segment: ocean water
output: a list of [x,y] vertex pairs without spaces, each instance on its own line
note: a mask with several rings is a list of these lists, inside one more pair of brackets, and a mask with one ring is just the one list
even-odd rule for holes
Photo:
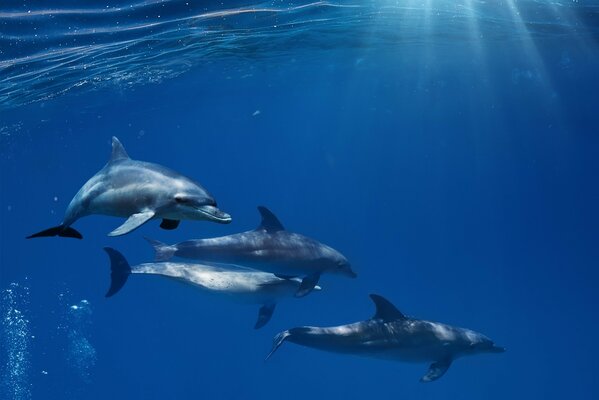
[[[0,10],[0,399],[318,399],[341,398],[419,399],[598,398],[596,335],[599,273],[599,1],[465,0],[286,2],[146,0],[30,1],[2,0]],[[267,326],[254,331],[257,306],[232,303],[160,277],[133,276],[115,297],[104,298],[111,276],[103,246],[118,248],[133,264],[151,261],[154,255],[144,236],[170,243],[252,230],[259,224],[258,205],[268,206],[288,229],[316,238],[346,254],[359,276],[354,280],[325,274],[320,292],[281,302]],[[91,215],[75,223],[85,240],[54,238],[25,240],[25,236],[60,223],[64,210],[81,185],[107,162],[112,135],[119,137],[132,158],[159,163],[199,180],[234,219],[230,225],[185,221],[174,231],[161,230],[155,220],[124,237],[106,237],[122,219]],[[297,325],[331,326],[367,319],[375,313],[369,293],[382,294],[408,315],[473,329],[489,336],[507,352],[460,358],[440,380],[426,385],[418,381],[429,365],[393,362],[328,353],[287,343],[266,363],[274,334]]]

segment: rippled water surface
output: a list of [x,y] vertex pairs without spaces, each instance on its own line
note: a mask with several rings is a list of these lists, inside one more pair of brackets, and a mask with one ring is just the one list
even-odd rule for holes
[[0,4],[0,105],[13,106],[51,98],[75,89],[88,89],[105,85],[129,86],[141,83],[158,82],[180,74],[195,66],[225,58],[267,60],[291,58],[299,50],[312,49],[317,51],[353,47],[388,47],[395,50],[408,45],[432,42],[473,42],[484,38],[488,47],[495,41],[522,41],[524,32],[533,37],[579,36],[597,38],[598,7],[575,2],[512,1],[489,2],[476,0],[400,1],[384,1],[292,2],[276,1],[264,3],[234,2],[219,3],[177,0],[135,2],[77,2],[53,2],[53,7],[48,7],[48,2],[6,3]]

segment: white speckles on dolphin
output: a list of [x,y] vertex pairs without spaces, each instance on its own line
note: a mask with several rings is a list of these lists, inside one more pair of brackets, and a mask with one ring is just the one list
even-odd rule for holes
[[82,235],[71,226],[76,220],[89,215],[98,214],[128,218],[123,224],[111,232],[108,236],[117,236],[126,234],[136,229],[151,219],[162,219],[161,229],[175,229],[181,220],[206,220],[221,223],[230,223],[231,217],[217,208],[214,198],[198,183],[172,170],[154,163],[132,160],[127,154],[124,148],[117,138],[112,137],[112,154],[108,163],[97,173],[85,183],[71,201],[61,224],[29,236],[28,238],[51,236],[71,237],[81,239]]
[[[274,311],[277,302],[286,297],[292,297],[299,287],[301,282],[299,279],[283,279],[272,274],[243,268],[228,268],[199,264],[164,262],[139,264],[135,266],[130,266],[122,254],[111,248],[105,248],[111,262],[111,285],[105,297],[111,297],[122,288],[131,274],[150,274],[162,276],[186,283],[212,293],[221,294],[242,302],[261,305],[255,329],[263,327],[270,319]],[[321,290],[317,285],[316,289]]]
[[347,259],[338,251],[315,240],[299,234],[287,231],[273,213],[264,207],[257,207],[263,219],[256,230],[221,237],[205,239],[191,240],[172,245],[167,245],[154,240],[148,239],[156,251],[156,261],[162,261],[167,260],[174,256],[199,260],[211,263],[219,263],[240,265],[276,274],[281,277],[302,277],[302,283],[295,296],[301,297],[308,294],[317,283],[321,274],[326,273],[341,274],[352,278],[356,277]]
[[332,327],[299,327],[284,331],[275,337],[272,350],[268,355],[267,359],[286,341],[330,352],[343,353],[375,358],[411,362],[432,362],[427,373],[421,378],[421,382],[431,382],[443,376],[455,359],[463,356],[484,353],[501,353],[506,349],[497,346],[486,336],[468,329],[450,326],[445,324],[411,318],[406,316],[387,300],[372,293],[371,297],[376,307],[376,313],[371,319],[351,324]]

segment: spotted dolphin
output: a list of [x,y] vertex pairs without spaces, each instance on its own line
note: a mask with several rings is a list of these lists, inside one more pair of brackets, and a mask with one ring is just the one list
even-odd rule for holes
[[[180,281],[208,292],[228,297],[238,302],[261,305],[254,329],[258,329],[262,327],[270,320],[276,305],[281,300],[294,295],[300,285],[301,281],[295,278],[287,279],[277,277],[273,274],[249,269],[231,266],[226,268],[212,265],[168,262],[145,263],[133,266],[130,265],[122,254],[113,248],[104,248],[110,258],[111,266],[111,285],[105,297],[110,297],[117,293],[124,285],[131,274],[141,274],[156,275]],[[318,285],[315,290],[321,290]]]
[[156,251],[156,261],[166,261],[174,256],[211,263],[220,263],[240,265],[247,267],[272,273],[284,278],[295,277],[302,277],[302,282],[295,296],[300,297],[308,294],[317,283],[322,273],[339,274],[355,278],[356,276],[347,259],[340,253],[334,249],[315,240],[299,234],[287,231],[273,213],[265,207],[257,207],[263,220],[256,230],[215,238],[191,240],[172,245],[168,245],[151,239],[147,239]]
[[161,229],[175,229],[181,220],[205,220],[221,223],[228,223],[232,220],[228,214],[218,209],[214,198],[198,183],[172,170],[157,164],[133,160],[128,156],[123,146],[117,138],[112,137],[112,156],[106,165],[83,185],[71,201],[66,211],[63,222],[59,225],[31,235],[26,238],[50,236],[58,236],[82,239],[82,235],[70,225],[87,215],[98,214],[128,218],[123,224],[111,232],[108,236],[117,236],[126,234],[136,229],[151,219],[162,219]]
[[445,324],[407,317],[385,298],[375,294],[370,295],[376,307],[375,315],[369,320],[333,327],[298,327],[281,332],[275,337],[272,350],[265,359],[270,358],[283,342],[288,341],[301,345],[331,352],[350,354],[367,357],[408,362],[432,362],[427,373],[421,378],[421,382],[431,382],[443,376],[455,359],[463,356],[484,353],[504,353],[504,348],[496,346],[488,337],[468,329],[450,326]]

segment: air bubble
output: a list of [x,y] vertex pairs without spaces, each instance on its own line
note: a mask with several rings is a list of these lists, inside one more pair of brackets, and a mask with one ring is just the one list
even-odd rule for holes
[[31,398],[29,379],[29,372],[31,363],[30,348],[31,337],[29,323],[27,316],[29,301],[29,288],[12,282],[7,290],[2,291],[0,308],[1,312],[1,339],[3,352],[0,356],[0,360],[5,360],[1,366],[0,375],[0,393],[4,399],[14,399],[25,400]]

